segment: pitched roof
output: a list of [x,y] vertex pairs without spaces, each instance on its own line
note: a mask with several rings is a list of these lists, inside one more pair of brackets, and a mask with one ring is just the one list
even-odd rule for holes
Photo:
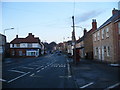
[[77,43],[79,43],[84,40],[85,36],[83,36],[77,40]]
[[13,43],[16,44],[21,43],[40,43],[40,39],[37,37],[33,37],[35,36],[31,34],[33,33],[29,33],[29,35],[25,38],[17,38],[17,37],[9,43]]
[[120,10],[119,10],[113,15],[105,22],[96,30],[98,30],[102,28],[108,24],[117,20],[120,19]]

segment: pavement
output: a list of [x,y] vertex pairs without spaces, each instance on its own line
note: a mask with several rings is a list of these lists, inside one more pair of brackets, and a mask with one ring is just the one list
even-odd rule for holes
[[89,60],[81,59],[79,63],[77,63],[77,65],[74,64],[70,58],[69,60],[71,61],[69,62],[70,64],[72,75],[76,84],[77,88],[101,88],[107,90],[111,89],[112,88],[120,88],[120,80],[119,76],[120,78],[119,72],[120,74],[120,67],[112,66],[109,64],[97,62],[93,60]]

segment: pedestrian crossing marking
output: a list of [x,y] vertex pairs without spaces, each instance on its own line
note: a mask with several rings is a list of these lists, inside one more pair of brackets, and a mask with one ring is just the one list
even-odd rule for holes
[[66,65],[64,64],[55,64],[51,65],[51,67],[66,67]]

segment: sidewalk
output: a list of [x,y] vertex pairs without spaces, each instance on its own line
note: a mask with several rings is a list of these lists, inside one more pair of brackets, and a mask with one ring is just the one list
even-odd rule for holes
[[106,88],[114,84],[119,83],[120,85],[120,81],[119,74],[120,68],[118,67],[113,67],[107,64],[103,63],[101,63],[94,61],[82,59],[83,60],[79,60],[81,61],[76,65],[72,62],[70,62],[71,69],[72,75],[75,81],[78,88]]

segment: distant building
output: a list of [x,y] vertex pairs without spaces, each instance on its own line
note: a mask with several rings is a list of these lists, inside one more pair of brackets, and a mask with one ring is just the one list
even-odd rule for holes
[[73,48],[74,48],[72,44],[72,40],[69,40],[67,43],[67,53],[72,56],[73,56]]
[[0,35],[0,61],[2,61],[3,60],[5,56],[5,52],[6,40],[6,36],[1,34]]
[[120,10],[118,10],[114,8],[112,11],[112,16],[105,22],[96,30],[95,31],[92,36],[93,36],[93,43],[94,59],[96,59],[104,62],[119,63],[120,63]]
[[27,37],[25,38],[18,38],[18,35],[16,35],[16,38],[10,42],[10,56],[15,57],[37,57],[44,53],[44,45],[43,45],[38,37],[33,37],[35,36],[31,34],[33,33],[29,33]]

